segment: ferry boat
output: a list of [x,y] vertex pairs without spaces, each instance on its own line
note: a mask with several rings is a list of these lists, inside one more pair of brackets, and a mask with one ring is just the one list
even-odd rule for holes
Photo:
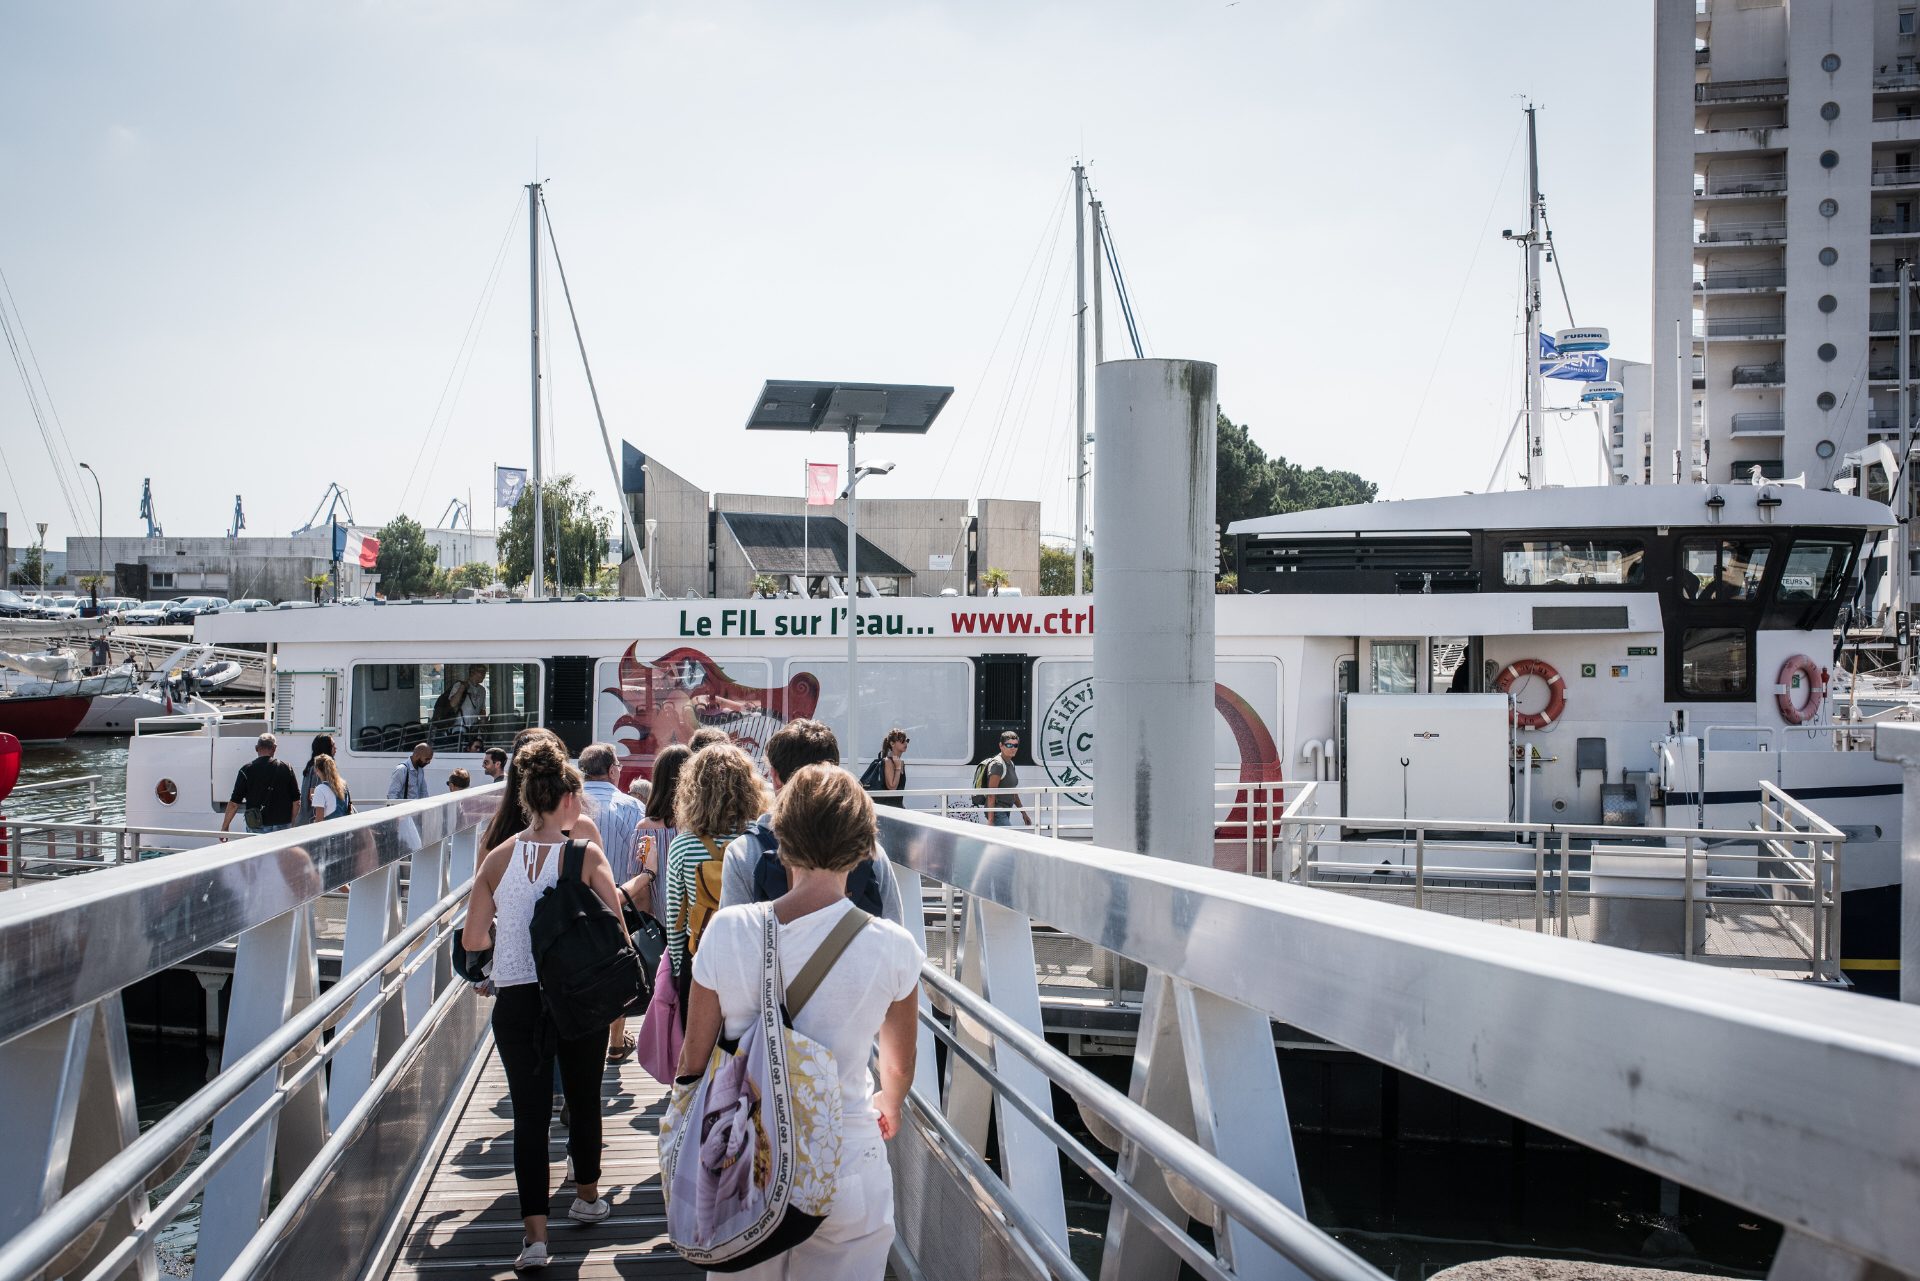
[[[1241,592],[1217,599],[1216,764],[1222,781],[1331,780],[1347,817],[1746,828],[1763,780],[1784,787],[1846,833],[1843,912],[1846,953],[1880,967],[1897,955],[1900,772],[1873,757],[1870,732],[1836,719],[1826,692],[1835,618],[1856,587],[1863,544],[1893,523],[1886,506],[1849,495],[1769,484],[1552,489],[1378,503],[1269,517],[1233,525]],[[596,738],[618,744],[625,775],[646,774],[658,748],[716,724],[752,752],[792,716],[846,724],[845,602],[656,599],[584,602],[439,602],[202,617],[199,641],[267,646],[272,666],[270,721],[291,764],[304,760],[308,734],[334,733],[341,767],[357,799],[381,799],[394,768],[419,741],[435,745],[434,778],[459,765],[478,777],[481,753],[540,723],[577,749]],[[1006,728],[1022,733],[1021,782],[1073,789],[1097,785],[1091,652],[1095,620],[1092,598],[863,598],[860,610],[860,721],[871,741],[842,745],[857,770],[892,726],[907,729],[912,786],[963,789]],[[129,756],[129,822],[160,827],[213,827],[259,725],[201,717],[142,722]],[[454,713],[444,695],[462,679],[480,692]]]

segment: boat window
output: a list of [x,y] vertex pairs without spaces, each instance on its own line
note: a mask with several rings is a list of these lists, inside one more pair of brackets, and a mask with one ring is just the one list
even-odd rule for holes
[[969,760],[974,743],[972,730],[974,685],[972,665],[966,658],[913,660],[861,659],[858,669],[861,743],[846,742],[846,664],[844,660],[792,660],[788,665],[789,679],[803,671],[813,673],[819,681],[819,706],[814,714],[840,737],[843,757],[858,769],[874,758],[887,732],[896,726],[906,731],[911,742],[906,752],[909,762],[964,764]]
[[1749,688],[1751,672],[1751,653],[1748,632],[1739,628],[1693,628],[1682,631],[1681,648],[1681,687],[1684,694],[1713,696],[1742,694]]
[[353,667],[351,733],[356,752],[408,752],[419,742],[428,742],[441,752],[470,753],[493,747],[510,748],[515,735],[537,721],[540,676],[538,663],[458,661],[358,664]]
[[1680,544],[1678,584],[1683,598],[1704,602],[1723,603],[1750,601],[1758,599],[1771,545],[1764,538],[1730,538],[1726,539],[1687,539]]
[[1336,665],[1336,694],[1359,692],[1359,669],[1357,660],[1349,654],[1338,659]]
[[1810,603],[1836,598],[1843,588],[1852,548],[1850,543],[1824,539],[1801,539],[1794,543],[1784,566],[1778,597],[1782,603]]
[[1509,587],[1541,587],[1574,588],[1638,586],[1643,582],[1644,545],[1636,540],[1579,539],[1508,541],[1502,545],[1503,583]]
[[1371,659],[1371,689],[1373,693],[1396,694],[1417,692],[1417,669],[1419,646],[1417,640],[1401,641],[1375,641],[1370,645]]

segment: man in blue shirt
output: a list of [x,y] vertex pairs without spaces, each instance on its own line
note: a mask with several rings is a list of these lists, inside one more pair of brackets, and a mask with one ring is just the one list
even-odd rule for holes
[[414,747],[408,760],[396,766],[392,773],[386,795],[389,801],[402,801],[423,798],[434,794],[434,789],[429,785],[425,770],[435,754],[430,743],[420,742]]
[[646,819],[641,804],[619,788],[611,778],[617,762],[617,751],[613,745],[598,742],[588,745],[579,755],[579,765],[585,781],[583,791],[589,815],[600,831],[602,848],[611,867],[616,885],[622,884],[638,874],[636,850],[638,828]]

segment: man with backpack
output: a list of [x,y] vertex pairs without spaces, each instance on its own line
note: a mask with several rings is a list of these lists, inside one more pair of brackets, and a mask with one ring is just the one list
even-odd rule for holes
[[[769,813],[762,814],[724,851],[720,907],[775,900],[788,891],[787,873],[778,856],[778,844]],[[799,770],[811,764],[837,765],[840,754],[835,734],[820,721],[805,718],[788,721],[768,739],[765,752],[769,772],[776,792]],[[871,856],[856,866],[847,878],[847,897],[865,912],[904,925],[904,910],[890,860],[876,840]]]
[[1012,810],[1018,807],[1029,828],[1033,825],[1032,817],[1015,790],[1019,781],[1014,759],[1021,744],[1018,732],[1007,730],[1000,735],[998,753],[983,760],[976,768],[974,784],[978,790],[973,798],[974,803],[986,810],[989,824],[999,826],[1012,826]]

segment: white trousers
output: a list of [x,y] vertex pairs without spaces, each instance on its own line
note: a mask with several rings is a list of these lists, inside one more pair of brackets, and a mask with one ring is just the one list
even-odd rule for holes
[[895,1233],[892,1183],[884,1143],[876,1136],[851,1140],[844,1152],[832,1211],[811,1237],[786,1253],[742,1272],[707,1274],[711,1281],[735,1278],[745,1281],[882,1281]]

